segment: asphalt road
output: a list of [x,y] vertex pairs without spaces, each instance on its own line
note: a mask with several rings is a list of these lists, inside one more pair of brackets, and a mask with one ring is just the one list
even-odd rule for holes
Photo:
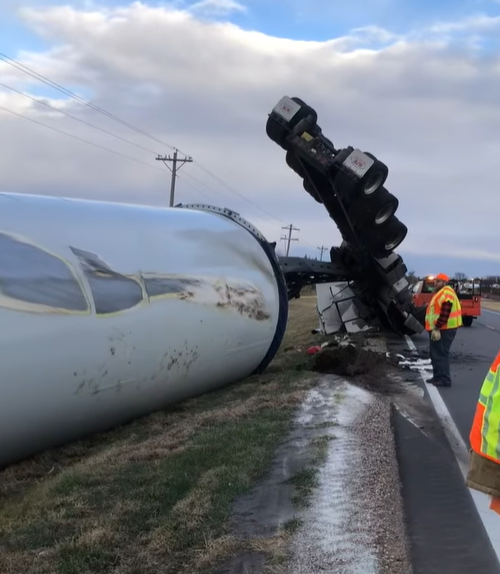
[[[500,349],[500,313],[484,310],[481,317],[474,321],[470,328],[462,327],[458,332],[451,350],[452,387],[439,390],[457,427],[467,445],[469,445],[469,434],[472,423],[480,388],[491,364]],[[428,356],[428,335],[424,334],[413,338],[414,343],[422,356]]]
[[[500,574],[500,567],[497,557],[498,533],[498,521],[494,521],[493,531],[486,531],[465,485],[464,478],[452,454],[449,442],[435,433],[433,440],[428,440],[404,419],[395,417],[395,426],[404,501],[407,517],[408,531],[415,574],[431,574],[450,571],[456,574],[469,574],[474,571],[483,574]],[[459,329],[451,350],[452,388],[439,388],[438,392],[464,441],[469,448],[469,435],[481,386],[491,364],[500,349],[500,313],[483,310],[483,315],[470,326]],[[428,358],[428,333],[411,338],[421,358]],[[408,355],[408,344],[393,340],[391,346],[393,351]],[[428,404],[430,386],[420,381]]]

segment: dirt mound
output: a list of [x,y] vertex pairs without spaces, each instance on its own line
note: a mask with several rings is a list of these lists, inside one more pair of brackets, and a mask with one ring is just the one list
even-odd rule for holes
[[402,390],[388,375],[396,369],[387,359],[383,353],[379,353],[350,345],[346,347],[326,348],[312,358],[310,367],[313,371],[326,374],[331,374],[348,378],[352,384],[359,386],[376,393],[385,395],[392,394],[398,394]]
[[379,353],[368,350],[360,349],[352,345],[341,348],[326,348],[321,352],[314,356],[312,370],[318,372],[350,377],[369,374],[386,364],[385,357]]

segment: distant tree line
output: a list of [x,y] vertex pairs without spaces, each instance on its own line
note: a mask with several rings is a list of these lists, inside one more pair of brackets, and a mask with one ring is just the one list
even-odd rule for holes
[[[464,272],[456,272],[453,277],[456,280],[460,281],[481,282],[481,291],[486,294],[491,293],[491,294],[500,295],[500,275],[489,275],[485,277],[481,277],[469,278]],[[406,278],[410,285],[414,284],[418,281],[423,279],[425,277],[418,277],[412,269],[406,273]]]

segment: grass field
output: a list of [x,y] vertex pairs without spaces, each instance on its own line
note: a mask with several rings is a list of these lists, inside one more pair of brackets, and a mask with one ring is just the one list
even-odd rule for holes
[[[319,340],[310,331],[318,325],[314,297],[293,301],[285,340],[278,355],[266,373],[219,391],[187,401],[167,411],[160,412],[113,431],[88,438],[13,466],[0,473],[0,574],[194,574],[208,572],[226,557],[242,549],[242,542],[232,537],[226,526],[235,497],[249,490],[270,466],[273,453],[289,427],[294,410],[312,384],[312,374],[306,367],[305,347]],[[273,557],[294,525],[290,523],[272,543],[246,541]],[[314,476],[297,476],[298,495],[306,495],[314,481]]]
[[482,299],[481,303],[482,307],[483,307],[488,310],[496,311],[500,312],[500,301],[495,301]]

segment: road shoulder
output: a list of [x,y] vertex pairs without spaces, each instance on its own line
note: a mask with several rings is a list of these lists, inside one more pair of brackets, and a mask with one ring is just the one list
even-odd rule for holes
[[[279,558],[268,562],[265,572],[295,574],[324,571],[341,574],[354,574],[361,571],[376,574],[412,574],[407,542],[394,437],[391,422],[391,395],[366,390],[362,381],[355,378],[350,382],[339,376],[323,375],[297,412],[293,430],[277,453],[270,475],[247,496],[237,502],[232,520],[233,532],[239,537],[244,536],[254,541],[261,537],[253,555],[248,553],[235,557],[220,570],[217,574],[235,574],[239,572],[262,572],[260,549],[276,543],[282,525],[295,527],[288,533]],[[318,468],[306,504],[297,504],[301,486],[287,490],[294,477],[303,476],[315,441],[327,438],[324,458]]]
[[[405,379],[422,388],[422,412],[426,410],[425,423],[416,425],[396,412],[394,416],[394,424],[399,464],[412,558],[415,574],[429,574],[447,571],[456,574],[469,574],[476,571],[486,574],[498,574],[500,569],[492,546],[465,482],[438,415],[430,399],[429,392],[419,373],[408,368],[405,372]],[[404,355],[407,363],[419,361],[418,353],[410,351],[401,339],[389,338],[389,348],[393,355]]]

